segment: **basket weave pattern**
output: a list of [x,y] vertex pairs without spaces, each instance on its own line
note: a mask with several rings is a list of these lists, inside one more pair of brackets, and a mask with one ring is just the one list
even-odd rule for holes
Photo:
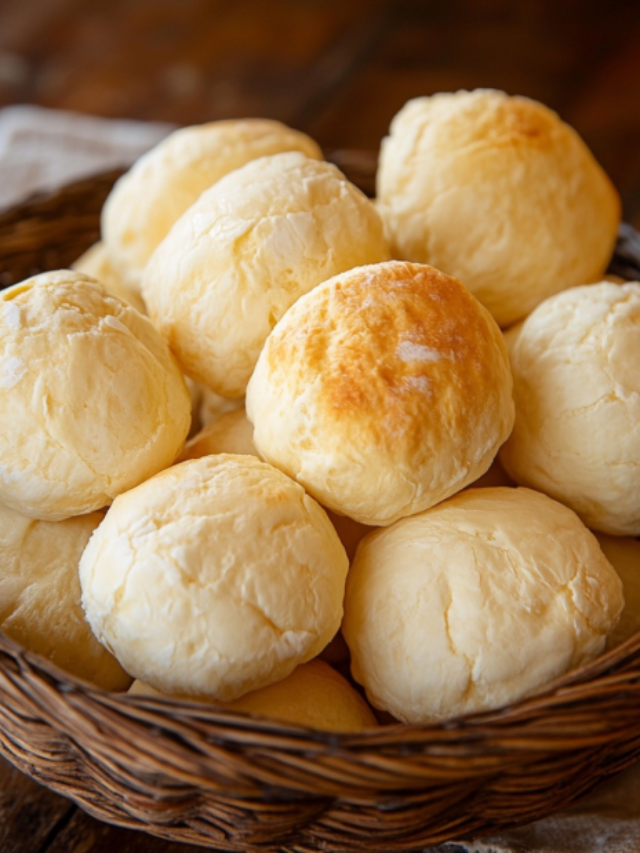
[[[0,634],[0,753],[30,776],[72,799],[97,818],[171,839],[228,850],[340,851],[366,849],[415,850],[472,834],[477,835],[537,819],[566,805],[640,756],[640,634],[609,654],[551,685],[545,692],[497,711],[433,726],[389,726],[356,735],[327,734],[192,703],[106,693],[88,687],[37,656],[29,654]],[[84,181],[0,215],[0,287],[42,270],[65,267],[97,238],[100,209],[116,173]],[[612,271],[636,278],[640,269],[640,236],[624,225]]]

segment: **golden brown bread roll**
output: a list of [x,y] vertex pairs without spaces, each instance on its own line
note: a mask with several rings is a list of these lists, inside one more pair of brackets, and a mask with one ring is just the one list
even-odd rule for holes
[[255,428],[254,442],[261,456],[301,483],[322,505],[367,525],[382,526],[433,505],[466,486],[488,469],[499,447],[511,430],[514,416],[509,365],[502,334],[492,317],[458,281],[425,265],[391,262],[357,268],[330,279],[300,299],[283,317],[267,340],[248,388],[247,413]]

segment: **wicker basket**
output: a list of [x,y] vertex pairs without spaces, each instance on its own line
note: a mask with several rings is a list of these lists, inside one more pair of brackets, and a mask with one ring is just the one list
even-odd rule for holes
[[[70,798],[95,817],[167,838],[227,850],[343,851],[364,849],[417,850],[456,838],[487,833],[534,820],[562,808],[640,756],[640,633],[618,649],[553,684],[539,695],[500,710],[438,725],[388,726],[355,735],[326,734],[198,704],[106,693],[89,687],[0,635],[0,752],[26,774]],[[98,237],[100,207],[117,174],[113,173],[78,183],[0,215],[0,285],[7,285],[41,270],[66,267]],[[624,225],[612,271],[630,278],[640,273],[640,236]],[[340,165],[370,188],[371,159],[341,153]]]

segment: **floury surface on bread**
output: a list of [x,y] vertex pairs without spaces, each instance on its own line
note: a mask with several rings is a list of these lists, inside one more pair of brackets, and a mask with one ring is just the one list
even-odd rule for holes
[[143,279],[143,295],[152,319],[177,357],[183,372],[224,397],[242,397],[265,340],[277,322],[299,297],[337,273],[359,265],[386,260],[390,257],[381,219],[370,201],[334,165],[310,159],[297,152],[259,158],[223,178],[188,209],[150,259]]
[[500,452],[500,459],[510,476],[518,483],[544,492],[575,510],[590,528],[615,535],[640,536],[640,283],[603,283],[573,288],[546,300],[525,320],[509,341],[516,411],[514,431]]
[[604,650],[607,635],[615,627],[624,605],[622,584],[592,535],[573,511],[542,494],[526,489],[470,489],[426,511],[371,534],[361,542],[348,578],[343,633],[352,654],[352,674],[366,689],[370,703],[407,723],[433,722],[500,707],[535,692],[555,678],[590,661]]
[[80,570],[84,609],[94,632],[130,674],[167,695],[205,695],[224,702],[287,677],[296,666],[315,657],[329,643],[340,627],[348,558],[324,510],[296,483],[274,468],[252,457],[221,454],[188,461],[168,469],[117,499],[81,557]]
[[76,271],[47,272],[0,292],[0,503],[37,519],[59,520],[97,510],[111,503],[114,497],[148,478],[174,461],[183,446],[190,424],[190,399],[182,376],[168,348],[150,321],[127,303],[108,294],[98,282]]
[[261,456],[300,482],[322,505],[367,525],[384,525],[432,506],[474,481],[486,471],[513,426],[512,380],[502,334],[492,317],[458,281],[426,265],[392,262],[356,268],[330,279],[299,300],[282,319],[267,340],[247,392],[247,413],[255,428],[254,441]]
[[125,690],[132,680],[115,659],[96,639],[84,617],[81,605],[81,590],[78,575],[78,563],[91,535],[102,521],[102,513],[93,513],[59,522],[38,521],[0,506],[0,631],[27,650],[45,657],[64,670],[105,690]]
[[473,92],[442,93],[409,101],[392,121],[390,134],[382,143],[378,177],[377,206],[382,215],[391,240],[394,257],[430,264],[460,279],[489,310],[503,328],[525,317],[544,299],[568,287],[601,280],[613,252],[622,208],[616,190],[581,138],[550,109],[532,100],[482,88]]
[[183,213],[195,202],[201,194],[230,172],[257,158],[289,151],[299,151],[311,158],[321,159],[323,153],[311,138],[276,121],[264,119],[244,119],[219,121],[180,129],[171,134],[143,157],[117,182],[104,207],[102,217],[102,229],[109,261],[121,279],[132,289],[139,291],[144,268],[153,252]]

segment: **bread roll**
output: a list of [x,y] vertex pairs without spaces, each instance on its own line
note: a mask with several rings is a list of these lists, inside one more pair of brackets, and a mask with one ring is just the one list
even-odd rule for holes
[[575,510],[590,528],[616,535],[640,535],[640,283],[618,285],[604,282],[597,285],[577,287],[554,296],[538,307],[526,320],[512,344],[510,354],[514,383],[516,421],[513,433],[500,453],[500,460],[511,477],[520,484],[541,490]]
[[250,456],[218,455],[178,464],[118,498],[84,552],[80,565],[83,605],[94,633],[132,675],[168,695],[205,696],[224,702],[287,677],[298,665],[316,656],[330,641],[340,626],[348,559],[324,511],[299,486],[276,469]]
[[93,511],[110,503],[117,494],[126,491],[173,462],[182,447],[190,426],[190,400],[183,378],[169,350],[148,319],[126,303],[110,295],[97,282],[77,272],[57,271],[37,276],[0,292],[0,502],[35,519],[59,520]]
[[378,177],[378,208],[385,220],[395,257],[430,264],[460,279],[491,312],[502,327],[525,317],[544,299],[568,287],[600,280],[612,255],[620,218],[620,200],[613,186],[580,137],[552,111],[537,102],[497,91],[483,90],[442,94],[410,100],[392,121],[390,136],[383,140]]
[[188,210],[157,249],[144,272],[143,295],[151,316],[180,362],[183,372],[225,397],[242,397],[266,338],[275,324],[298,298],[333,275],[361,264],[386,260],[390,256],[381,221],[371,202],[332,165],[310,159],[298,152],[257,159],[219,181]]
[[37,521],[0,506],[0,631],[27,650],[41,655],[71,674],[106,690],[126,690],[132,680],[114,658],[97,641],[85,619],[80,602],[81,592],[78,576],[78,562],[92,533],[104,518],[99,512],[59,522]]
[[139,291],[128,286],[115,271],[109,259],[104,242],[100,241],[92,246],[72,264],[72,269],[95,279],[101,283],[109,293],[127,302],[142,313],[146,314],[146,308]]
[[111,263],[128,286],[139,290],[143,271],[152,253],[183,213],[197,200],[201,193],[215,184],[223,176],[257,158],[287,151],[300,151],[309,157],[320,159],[322,155],[316,143],[306,135],[275,121],[260,119],[220,121],[181,129],[174,132],[136,162],[131,170],[119,179],[106,202],[102,214],[102,232]]
[[468,490],[431,509],[368,536],[361,543],[348,577],[343,633],[351,652],[353,677],[366,688],[370,703],[407,723],[433,722],[499,707],[530,694],[562,674],[591,660],[604,650],[606,638],[618,620],[624,604],[621,581],[603,555],[596,540],[572,511],[541,494],[525,489],[496,488]]
[[[296,668],[288,677],[267,687],[248,693],[232,702],[224,705],[227,710],[242,711],[313,729],[338,732],[355,732],[378,726],[371,709],[351,685],[328,664],[318,660],[313,660]],[[134,695],[163,696],[145,684],[136,680],[128,692]],[[207,697],[198,697],[199,701],[208,702]]]
[[269,337],[247,390],[247,415],[255,426],[254,441],[261,456],[300,482],[325,507],[367,525],[383,526],[429,507],[468,485],[488,469],[499,447],[511,430],[514,416],[508,360],[502,336],[491,316],[459,282],[425,265],[391,262],[358,268],[332,278],[299,300],[287,313]]

